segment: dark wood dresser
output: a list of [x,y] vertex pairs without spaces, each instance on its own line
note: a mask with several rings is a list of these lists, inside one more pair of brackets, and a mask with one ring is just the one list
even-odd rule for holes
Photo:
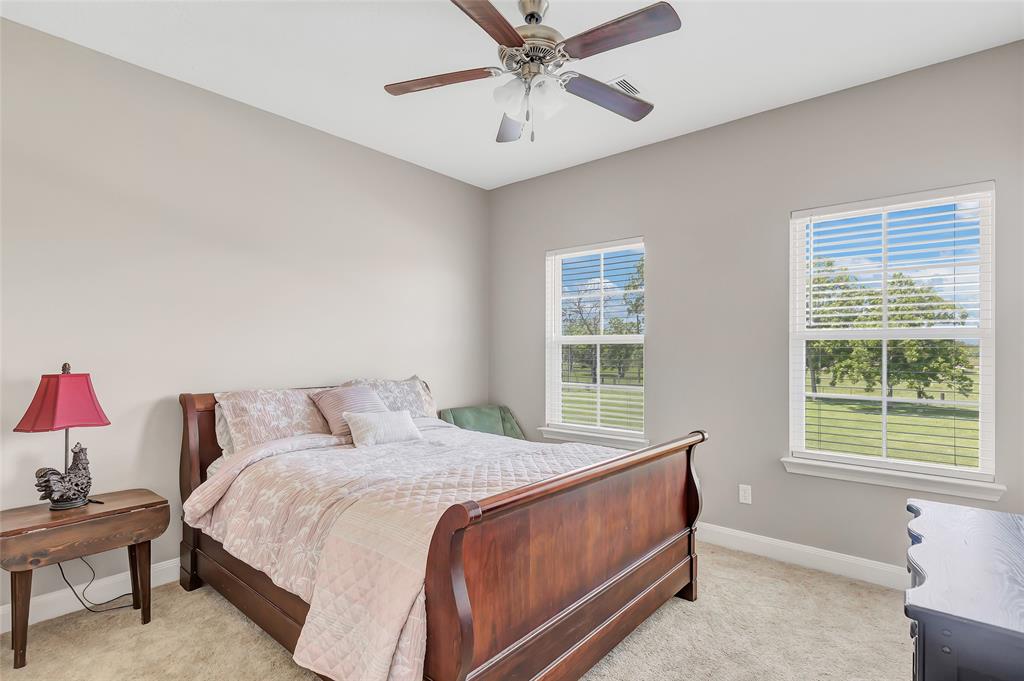
[[911,574],[911,587],[906,592],[905,613],[912,620],[911,635],[914,640],[914,681],[1024,681],[1024,516],[935,502],[910,499],[907,508],[915,516],[907,526],[913,544],[908,551],[908,567]]

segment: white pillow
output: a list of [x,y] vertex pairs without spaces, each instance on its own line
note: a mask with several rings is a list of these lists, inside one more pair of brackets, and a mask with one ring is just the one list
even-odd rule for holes
[[422,439],[422,435],[414,423],[407,410],[392,412],[364,413],[344,412],[342,416],[350,427],[354,444],[357,448],[389,443],[409,441]]

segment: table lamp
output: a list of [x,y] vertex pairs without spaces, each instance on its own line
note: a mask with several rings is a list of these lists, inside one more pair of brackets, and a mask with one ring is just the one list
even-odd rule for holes
[[36,471],[36,488],[41,493],[40,500],[50,500],[50,510],[63,510],[83,506],[89,502],[88,495],[92,486],[86,449],[78,443],[69,452],[69,428],[105,426],[110,424],[99,403],[93,388],[89,373],[73,374],[69,363],[64,363],[60,374],[43,375],[34,397],[25,414],[15,428],[14,432],[45,432],[63,429],[65,433],[65,462],[63,474],[54,468],[41,468]]

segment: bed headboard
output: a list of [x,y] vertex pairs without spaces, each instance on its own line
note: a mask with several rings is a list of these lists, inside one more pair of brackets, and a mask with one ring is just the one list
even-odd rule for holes
[[179,396],[183,417],[183,426],[179,476],[181,499],[183,503],[199,485],[206,480],[206,472],[209,465],[222,454],[215,432],[215,410],[216,400],[213,393],[192,394],[184,393]]

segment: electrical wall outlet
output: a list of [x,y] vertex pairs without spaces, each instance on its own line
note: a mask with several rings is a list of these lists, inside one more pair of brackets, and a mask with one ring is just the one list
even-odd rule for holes
[[741,484],[738,486],[739,492],[739,503],[744,504],[752,504],[752,491],[750,485]]

